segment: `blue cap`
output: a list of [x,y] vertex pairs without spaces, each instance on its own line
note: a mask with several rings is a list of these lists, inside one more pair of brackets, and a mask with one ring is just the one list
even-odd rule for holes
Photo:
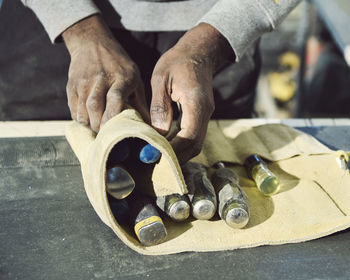
[[161,156],[161,155],[160,151],[151,145],[150,144],[146,144],[141,150],[139,156],[140,161],[144,162],[145,163],[154,163],[158,161]]

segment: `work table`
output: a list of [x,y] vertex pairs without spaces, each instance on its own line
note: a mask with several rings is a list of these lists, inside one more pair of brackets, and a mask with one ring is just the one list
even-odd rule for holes
[[[327,278],[350,279],[350,229],[323,238],[302,243],[273,246],[264,246],[255,248],[221,252],[197,253],[192,252],[166,256],[144,256],[133,251],[123,244],[108,227],[104,225],[95,213],[87,198],[83,186],[79,163],[63,135],[66,122],[10,122],[0,124],[0,275],[0,279],[182,279],[294,279]],[[350,150],[350,119],[336,120],[241,120],[258,124],[283,122],[312,135],[332,149]]]

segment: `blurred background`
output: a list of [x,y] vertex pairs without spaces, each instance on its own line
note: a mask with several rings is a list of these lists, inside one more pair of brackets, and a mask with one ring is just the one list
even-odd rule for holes
[[255,109],[257,117],[278,118],[302,117],[323,118],[349,117],[350,85],[350,69],[345,58],[349,52],[350,34],[347,29],[350,24],[350,0],[334,0],[330,1],[318,0],[303,1],[274,32],[266,34],[262,37],[260,46],[263,60],[261,73],[259,81]]
[[[269,118],[294,118],[298,117],[325,118],[349,117],[350,91],[350,69],[347,62],[350,62],[350,33],[347,29],[350,24],[350,0],[305,0],[298,6],[274,32],[264,35],[261,40],[262,68],[257,89],[254,117]],[[0,0],[0,33],[2,37],[0,41],[0,108],[0,120],[25,120],[28,115],[38,114],[37,119],[64,119],[70,115],[66,102],[65,85],[67,77],[68,54],[63,44],[51,45],[47,35],[33,13],[22,5],[19,0]],[[42,96],[46,96],[51,106],[42,106]],[[38,94],[28,98],[23,90]],[[27,105],[30,101],[31,110]]]

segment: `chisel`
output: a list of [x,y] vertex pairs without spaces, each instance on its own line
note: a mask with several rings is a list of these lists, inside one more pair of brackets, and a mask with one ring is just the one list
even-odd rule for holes
[[130,152],[129,146],[125,140],[123,140],[115,145],[112,149],[109,155],[107,163],[107,167],[105,179],[106,183],[107,191],[111,196],[117,199],[122,199],[128,196],[132,192],[135,187],[135,182],[132,177],[124,168],[120,166],[129,156]]
[[[170,217],[175,221],[182,221],[186,220],[189,216],[190,212],[190,207],[188,199],[185,195],[174,194],[172,195],[157,197],[156,202],[157,206]],[[139,154],[139,158],[141,162],[145,163],[150,164],[157,162],[161,156],[160,151],[151,145],[147,143],[141,150]]]
[[157,206],[173,220],[177,222],[180,222],[185,220],[189,217],[190,213],[190,206],[188,198],[186,195],[175,194],[171,194],[171,195],[164,196],[160,196],[156,198],[156,202]]
[[230,169],[226,168],[224,164],[220,162],[215,165],[216,168],[218,168],[214,173],[212,177],[212,182],[215,189],[217,193],[219,202],[218,211],[220,218],[226,222],[226,224],[233,228],[243,228],[248,223],[249,219],[249,208],[248,199],[245,193],[240,186],[238,176]]
[[107,192],[112,196],[117,199],[122,199],[128,196],[134,190],[135,186],[135,182],[131,176],[126,170],[119,166],[115,166],[106,170],[106,179]]
[[204,166],[198,163],[189,162],[184,165],[182,169],[186,184],[189,190],[188,196],[191,203],[192,209],[192,216],[198,219],[203,220],[207,220],[211,219],[214,215],[216,211],[217,207],[217,200],[214,188],[207,175],[207,172]]
[[130,223],[133,228],[136,235],[142,245],[147,246],[151,246],[159,244],[165,241],[167,234],[165,226],[156,208],[148,197],[133,193],[127,199],[130,210]]

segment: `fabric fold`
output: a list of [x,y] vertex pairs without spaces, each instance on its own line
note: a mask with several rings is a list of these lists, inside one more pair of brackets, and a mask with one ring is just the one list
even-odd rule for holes
[[[108,203],[104,178],[107,158],[114,145],[123,139],[138,138],[151,144],[161,151],[162,157],[152,171],[152,195],[156,196],[174,193],[186,193],[187,191],[181,170],[174,153],[168,141],[143,121],[136,111],[130,109],[123,112],[106,123],[97,136],[88,129],[74,122],[67,129],[66,136],[81,163],[84,185],[87,195],[97,214],[105,224],[109,226],[124,243],[132,249],[142,254],[151,255],[160,255],[191,251],[203,252],[208,251],[230,250],[265,245],[273,245],[300,242],[317,238],[348,228],[350,224],[350,208],[348,203],[350,196],[350,175],[339,168],[336,160],[337,153],[329,149],[312,137],[287,126],[279,124],[256,126],[243,126],[234,121],[211,121],[201,154],[192,160],[201,163],[209,167],[209,177],[214,171],[212,165],[219,161],[225,161],[228,168],[232,168],[239,176],[239,180],[249,199],[251,216],[248,225],[242,229],[232,229],[216,216],[208,221],[190,219],[181,223],[174,222],[163,216],[168,235],[164,243],[146,248],[140,244],[130,228],[118,224],[112,214]],[[280,180],[281,188],[279,193],[270,197],[261,194],[242,166],[245,157],[252,153],[257,153],[269,160],[268,166]],[[142,175],[142,168],[137,171]]]

